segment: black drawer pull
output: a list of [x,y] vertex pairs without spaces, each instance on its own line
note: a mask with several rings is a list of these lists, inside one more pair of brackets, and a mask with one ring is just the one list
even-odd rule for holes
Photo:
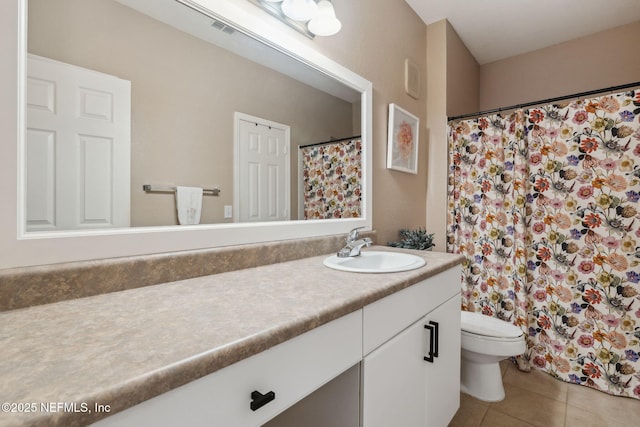
[[430,343],[428,356],[424,356],[424,360],[433,363],[435,357],[438,357],[438,336],[439,324],[431,320],[428,325],[424,325],[425,329],[429,330],[429,343]]
[[263,394],[258,391],[253,391],[251,394],[251,400],[250,407],[253,412],[275,399],[275,394],[272,390],[265,394]]
[[439,326],[438,322],[432,321],[428,322],[434,326],[435,330],[434,331],[434,336],[435,334],[434,340],[433,353],[434,357],[438,357],[439,337]]

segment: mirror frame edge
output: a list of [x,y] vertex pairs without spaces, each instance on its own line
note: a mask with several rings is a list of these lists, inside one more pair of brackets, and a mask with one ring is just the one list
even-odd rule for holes
[[361,112],[364,167],[362,173],[363,217],[354,219],[316,220],[264,223],[241,223],[186,226],[142,227],[136,228],[54,232],[25,232],[24,209],[26,202],[24,196],[24,144],[26,117],[26,102],[27,0],[12,0],[2,7],[9,10],[6,20],[16,19],[0,31],[7,46],[15,49],[15,58],[11,55],[0,63],[0,75],[9,89],[13,85],[15,97],[8,96],[0,105],[0,113],[7,109],[9,121],[14,116],[14,127],[7,126],[0,130],[0,136],[6,141],[16,140],[16,144],[5,144],[0,149],[3,159],[17,159],[17,164],[4,168],[8,179],[2,184],[9,203],[0,215],[0,237],[3,243],[0,247],[0,269],[109,258],[201,249],[226,246],[315,237],[345,233],[353,227],[362,226],[372,229],[372,83],[296,39],[297,34],[287,27],[276,28],[248,1],[246,6],[227,0],[200,0],[194,2],[254,37],[361,92]]

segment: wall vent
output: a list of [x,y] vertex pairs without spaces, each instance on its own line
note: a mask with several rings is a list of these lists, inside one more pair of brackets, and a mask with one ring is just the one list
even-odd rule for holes
[[216,29],[221,31],[227,34],[233,34],[235,31],[235,29],[229,26],[222,22],[215,20],[213,20],[211,26]]

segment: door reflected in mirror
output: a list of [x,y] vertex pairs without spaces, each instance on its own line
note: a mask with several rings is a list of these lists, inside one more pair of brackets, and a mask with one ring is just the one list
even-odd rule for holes
[[[218,195],[202,195],[200,224],[212,224],[244,221],[237,213],[262,207],[267,213],[256,220],[269,220],[270,209],[275,213],[274,220],[305,220],[305,195],[317,205],[312,218],[359,217],[361,164],[358,140],[350,137],[361,134],[361,93],[281,53],[212,18],[172,0],[28,0],[26,147],[25,151],[27,231],[178,225],[175,194],[170,191],[144,192],[143,185],[220,188]],[[267,132],[246,133],[246,152],[261,151],[259,163],[237,154],[238,137],[236,113],[273,123],[289,128],[288,142]],[[338,175],[345,183],[326,185],[324,194],[310,185],[299,146],[346,138],[351,145],[336,143],[316,152],[311,162],[322,165],[312,178]],[[351,205],[346,214],[329,206],[346,197]],[[333,196],[325,205],[317,209],[318,197]],[[274,168],[268,157],[276,151],[279,164]]]

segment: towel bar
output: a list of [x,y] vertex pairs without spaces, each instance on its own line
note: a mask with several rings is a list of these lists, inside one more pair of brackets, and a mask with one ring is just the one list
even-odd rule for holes
[[[154,185],[144,184],[143,187],[143,191],[148,192],[172,192],[172,193],[176,191],[176,186],[170,186]],[[218,196],[220,192],[220,188],[213,188],[211,189],[203,188],[203,194],[208,195]]]

